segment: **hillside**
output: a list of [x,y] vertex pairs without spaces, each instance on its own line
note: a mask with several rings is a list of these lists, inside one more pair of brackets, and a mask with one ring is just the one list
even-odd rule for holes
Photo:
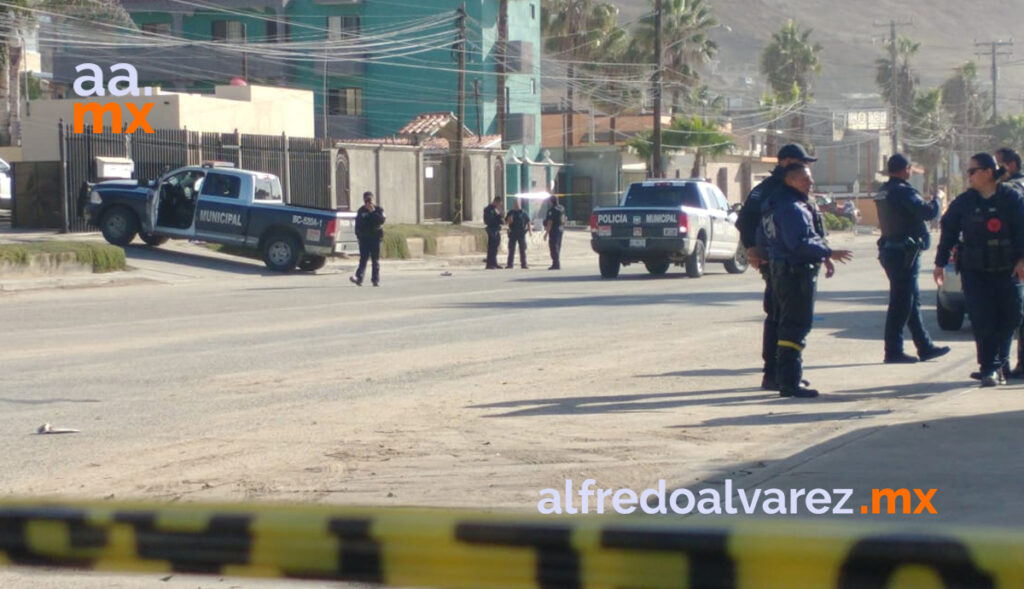
[[[1024,8],[1020,1],[977,0],[968,7],[952,0],[867,0],[860,2],[843,0],[711,0],[717,19],[732,30],[718,29],[712,35],[720,47],[718,74],[709,84],[718,91],[726,84],[734,85],[741,75],[753,76],[757,92],[764,88],[757,69],[761,49],[788,18],[794,18],[804,26],[814,29],[812,38],[824,47],[822,58],[824,69],[816,81],[814,89],[817,100],[824,105],[839,106],[851,95],[878,92],[874,82],[874,60],[888,50],[885,41],[889,34],[888,20],[913,21],[913,25],[898,27],[897,34],[909,36],[922,44],[914,63],[924,86],[934,86],[950,75],[954,67],[976,57],[975,41],[1009,40],[1015,31],[1024,27]],[[1024,42],[1015,47],[1004,47],[1014,55],[1000,58],[999,96],[1001,113],[1022,111],[1024,91]],[[627,22],[650,10],[650,0],[612,0],[620,9],[620,21]],[[979,73],[987,89],[990,79],[990,57],[984,56],[979,63]],[[1017,16],[1002,16],[1012,6],[1016,7]]]

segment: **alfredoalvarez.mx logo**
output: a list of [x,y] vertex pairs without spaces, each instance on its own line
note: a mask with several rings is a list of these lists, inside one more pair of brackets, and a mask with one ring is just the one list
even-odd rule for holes
[[[92,114],[92,128],[94,133],[103,133],[103,115],[110,113],[113,133],[122,133],[122,106],[127,110],[132,119],[131,124],[124,129],[124,133],[132,133],[137,129],[147,133],[155,133],[146,118],[155,103],[151,102],[143,103],[140,107],[132,103],[126,103],[89,101],[74,103],[73,126],[73,133],[84,133],[84,120],[86,114]],[[131,64],[125,63],[114,64],[110,69],[112,76],[108,82],[104,85],[104,71],[97,65],[90,62],[77,65],[75,71],[80,73],[87,70],[91,73],[78,76],[75,80],[73,88],[78,96],[87,98],[92,96],[103,97],[108,93],[117,97],[130,96],[140,96],[137,71]],[[152,96],[153,87],[146,87],[141,94]],[[114,72],[123,72],[124,75],[113,76]]]

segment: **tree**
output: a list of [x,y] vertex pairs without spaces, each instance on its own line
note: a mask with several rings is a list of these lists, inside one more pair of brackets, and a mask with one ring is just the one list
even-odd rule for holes
[[901,120],[910,114],[913,108],[919,80],[911,68],[910,61],[920,48],[920,44],[905,36],[899,36],[896,42],[896,61],[895,68],[890,54],[876,59],[876,75],[875,80],[886,102],[895,109]]
[[799,89],[799,98],[806,101],[811,95],[811,76],[821,72],[822,66],[818,56],[822,50],[822,45],[810,42],[811,29],[802,29],[796,21],[790,19],[779,31],[773,34],[771,42],[762,50],[761,61],[761,73],[767,77],[771,90],[777,94],[787,94],[795,87]]
[[1024,151],[1024,115],[1011,115],[1001,119],[995,128],[995,134],[1000,145],[1011,147],[1019,152]]
[[968,62],[955,69],[954,74],[941,85],[943,106],[950,115],[955,141],[953,148],[969,155],[983,148],[987,149],[988,138],[982,136],[982,131],[991,117],[991,100],[987,91],[982,90],[979,83],[976,63]]
[[913,160],[920,163],[925,169],[925,191],[930,192],[938,182],[937,170],[944,157],[945,149],[949,147],[950,133],[951,126],[948,113],[943,109],[941,88],[934,88],[917,94],[908,114],[908,130],[904,141],[907,151]]
[[[662,0],[663,78],[671,93],[671,106],[678,107],[684,104],[682,100],[698,83],[700,66],[714,58],[717,53],[717,44],[708,38],[708,32],[720,24],[712,13],[711,5],[704,0]],[[633,37],[629,53],[634,61],[656,63],[656,49],[654,45],[656,0],[650,0],[653,11],[641,19]]]
[[[691,172],[691,177],[703,177],[703,171],[707,159],[730,152],[735,146],[730,136],[720,131],[701,117],[676,116],[663,134],[662,150],[689,148],[695,151],[694,163]],[[652,132],[645,132],[631,139],[627,143],[647,165],[648,172],[650,172],[653,153]]]

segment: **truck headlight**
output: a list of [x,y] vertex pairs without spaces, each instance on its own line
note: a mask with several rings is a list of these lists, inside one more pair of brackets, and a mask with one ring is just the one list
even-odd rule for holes
[[102,198],[99,192],[92,190],[89,194],[89,202],[93,204],[99,204],[102,202]]

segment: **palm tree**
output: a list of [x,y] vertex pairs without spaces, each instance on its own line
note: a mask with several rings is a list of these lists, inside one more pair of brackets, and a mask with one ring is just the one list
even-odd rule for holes
[[986,126],[991,117],[991,100],[987,91],[981,89],[975,62],[968,62],[955,69],[954,74],[941,85],[943,106],[951,116],[953,129],[956,136],[956,144],[954,148],[964,152],[977,152],[983,143],[977,140],[981,129]]
[[800,25],[793,20],[789,20],[779,31],[773,34],[771,42],[764,48],[761,57],[761,71],[767,78],[772,91],[780,95],[788,93],[795,87],[799,89],[799,97],[806,101],[811,95],[811,75],[821,73],[822,67],[818,56],[822,50],[822,45],[810,42],[811,29],[801,29]]
[[919,50],[920,44],[905,36],[899,36],[896,43],[896,52],[897,58],[894,71],[892,56],[880,57],[876,60],[876,83],[881,91],[883,98],[902,115],[909,115],[914,103],[917,87],[919,80],[910,65],[910,60]]
[[939,165],[943,160],[943,155],[949,144],[951,126],[948,115],[942,107],[942,88],[934,88],[917,94],[914,100],[908,116],[908,129],[905,140],[906,148],[913,160],[922,164],[926,171],[924,190],[929,193],[938,181],[937,172]]
[[[662,144],[662,150],[689,148],[694,150],[695,154],[691,177],[702,177],[707,159],[730,152],[735,146],[730,136],[720,131],[701,117],[692,117],[676,116],[664,132]],[[653,154],[652,133],[648,131],[640,134],[626,142],[647,165],[648,172],[650,172]]]
[[1019,151],[1024,151],[1024,115],[1010,115],[1000,120],[995,129],[995,133],[1001,146],[1007,146]]
[[[708,38],[708,32],[720,24],[712,13],[711,5],[704,0],[662,0],[663,78],[671,90],[672,106],[677,107],[683,104],[681,98],[698,83],[700,66],[714,58],[717,53],[717,44]],[[654,43],[655,33],[655,12],[658,0],[651,0],[652,12],[639,21],[629,52],[634,61],[653,63],[656,59]]]

